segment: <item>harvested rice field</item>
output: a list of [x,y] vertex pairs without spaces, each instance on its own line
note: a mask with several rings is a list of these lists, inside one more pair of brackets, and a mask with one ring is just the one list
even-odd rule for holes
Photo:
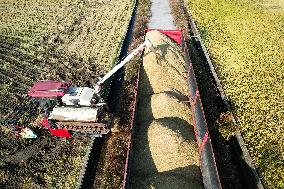
[[69,81],[78,86],[92,86],[97,80],[98,75],[106,73],[114,63],[132,13],[134,1],[130,0],[107,1],[95,0],[78,0],[72,1],[68,0],[60,1],[50,0],[46,1],[32,0],[8,1],[0,0],[1,13],[0,20],[0,77],[1,81],[0,86],[0,126],[0,135],[1,139],[0,148],[0,188],[75,188],[87,147],[90,141],[88,138],[82,139],[65,140],[57,139],[49,140],[49,134],[43,131],[38,131],[42,142],[38,142],[33,139],[25,140],[15,137],[9,128],[8,122],[12,121],[33,128],[37,127],[40,112],[37,107],[27,96],[27,90],[35,81],[48,79]]
[[283,1],[279,0],[252,1],[248,0],[237,1],[233,0],[226,1],[222,0],[204,1],[196,1],[186,0],[186,4],[191,12],[196,22],[206,47],[217,70],[226,94],[229,98],[240,127],[241,131],[258,172],[259,172],[263,183],[267,188],[284,188],[284,150],[283,145],[284,137],[284,115],[283,110],[284,98],[283,93],[284,69],[284,40],[283,36],[284,20],[284,16]]
[[138,112],[133,147],[133,158],[130,182],[130,188],[203,188],[199,163],[199,156],[193,128],[191,121],[191,113],[189,105],[187,102],[186,76],[184,72],[184,59],[180,47],[164,35],[157,31],[151,31],[146,34],[146,39],[150,40],[154,46],[156,53],[145,50],[143,58],[143,65],[141,73],[139,92]]

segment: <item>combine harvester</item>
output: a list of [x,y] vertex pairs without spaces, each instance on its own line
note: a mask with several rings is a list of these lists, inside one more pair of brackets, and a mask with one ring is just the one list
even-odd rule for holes
[[[134,50],[126,57],[109,71],[103,78],[99,78],[99,81],[94,86],[94,88],[84,87],[79,87],[71,86],[70,82],[45,80],[36,82],[29,90],[28,94],[34,101],[38,102],[43,109],[45,113],[40,125],[41,126],[49,131],[52,136],[67,138],[72,138],[73,135],[80,135],[92,137],[101,137],[109,132],[110,130],[112,120],[112,116],[109,112],[108,104],[105,100],[109,89],[110,89],[111,82],[105,85],[104,84],[107,80],[111,80],[113,75],[136,55],[142,52],[144,48],[149,48],[153,50],[151,42],[147,40]],[[37,134],[27,127],[16,125],[18,130],[17,135],[26,138],[36,138]]]
[[[72,86],[71,83],[62,81],[42,80],[37,82],[29,89],[27,101],[29,102],[28,106],[30,110],[28,117],[24,115],[22,111],[26,105],[20,105],[15,112],[9,114],[3,122],[13,135],[26,139],[36,139],[33,144],[18,152],[4,158],[5,162],[16,163],[23,161],[38,153],[40,149],[46,145],[48,141],[46,137],[42,137],[39,133],[36,133],[37,129],[26,126],[32,123],[40,129],[44,129],[49,131],[51,137],[67,138],[68,139],[75,136],[88,137],[92,138],[85,157],[82,173],[79,180],[82,180],[86,166],[94,143],[94,138],[103,136],[110,132],[112,120],[112,114],[109,112],[108,103],[104,100],[108,98],[108,94],[111,87],[114,74],[135,56],[142,52],[144,48],[149,48],[153,50],[151,42],[147,40],[135,49],[121,61],[116,64],[103,78],[98,78],[98,82],[94,86],[94,88],[86,87],[80,87]],[[39,109],[43,113],[41,121],[37,121],[34,123],[31,119]],[[31,153],[31,149],[33,149],[37,147],[37,150]],[[24,120],[24,121],[19,122],[20,119],[25,116]],[[23,157],[22,154],[29,154]]]

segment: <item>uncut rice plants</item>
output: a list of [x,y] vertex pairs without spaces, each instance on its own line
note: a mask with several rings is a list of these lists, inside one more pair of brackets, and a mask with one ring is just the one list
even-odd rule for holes
[[226,94],[230,99],[237,118],[240,123],[242,133],[254,162],[265,184],[270,188],[284,188],[284,151],[283,147],[284,135],[284,114],[283,110],[284,100],[284,40],[283,36],[284,30],[284,10],[282,1],[253,1],[243,0],[239,1],[231,0],[196,1],[186,0],[187,4],[192,13],[195,20],[196,20],[203,39],[217,70],[218,70]]

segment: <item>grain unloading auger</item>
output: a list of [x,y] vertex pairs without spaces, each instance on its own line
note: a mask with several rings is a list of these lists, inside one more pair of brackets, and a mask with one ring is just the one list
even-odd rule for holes
[[[105,81],[109,80],[113,75],[136,55],[142,52],[146,48],[150,48],[150,50],[154,50],[150,41],[148,39],[123,59],[122,61],[117,64],[102,78],[94,85],[94,88],[84,87],[79,87],[71,86],[71,83],[60,81],[43,80],[37,82],[29,89],[28,94],[31,97],[36,101],[44,108],[45,114],[40,124],[44,128],[48,129],[52,136],[71,138],[75,134],[85,135],[95,137],[99,137],[109,132],[112,118],[111,114],[108,111],[108,105],[102,97],[101,93],[105,88],[110,87],[104,85]],[[19,127],[19,135],[24,138],[36,138],[37,136],[32,130],[26,127]]]

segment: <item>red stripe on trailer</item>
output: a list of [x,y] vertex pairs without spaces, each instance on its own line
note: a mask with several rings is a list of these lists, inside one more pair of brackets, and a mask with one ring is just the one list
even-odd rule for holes
[[[192,114],[192,118],[193,126],[194,130],[195,138],[198,139],[198,136],[196,124],[194,113],[194,106],[190,106],[190,107]],[[190,94],[190,92],[191,92],[189,88],[188,89],[188,97],[190,101],[190,102],[194,102],[196,99],[196,97],[192,97]],[[187,78],[189,78],[191,73],[193,69],[192,65],[190,62],[189,69],[187,71]],[[188,53],[185,51],[187,50],[187,46],[185,43],[184,54]],[[199,144],[198,140],[196,141],[198,146],[199,146]],[[193,74],[194,76],[194,73]]]
[[[185,42],[184,49],[184,55],[187,59],[186,63],[188,67],[188,81],[191,79],[195,82],[193,84],[195,88],[193,90],[191,86],[189,81],[189,94],[191,101],[191,106],[193,122],[194,128],[199,149],[200,159],[201,170],[203,178],[204,188],[222,188],[219,177],[212,146],[209,134],[202,103],[200,97],[198,86],[193,68],[193,66],[188,53],[188,48]],[[202,117],[203,125],[201,122],[197,122],[196,116]],[[201,111],[195,111],[197,107],[200,107]],[[204,129],[206,131],[203,137],[201,136]],[[189,74],[192,73],[192,75]]]
[[208,140],[209,138],[209,134],[207,130],[206,133],[202,141],[202,142],[199,147],[199,153],[201,154],[203,152],[205,144]]

